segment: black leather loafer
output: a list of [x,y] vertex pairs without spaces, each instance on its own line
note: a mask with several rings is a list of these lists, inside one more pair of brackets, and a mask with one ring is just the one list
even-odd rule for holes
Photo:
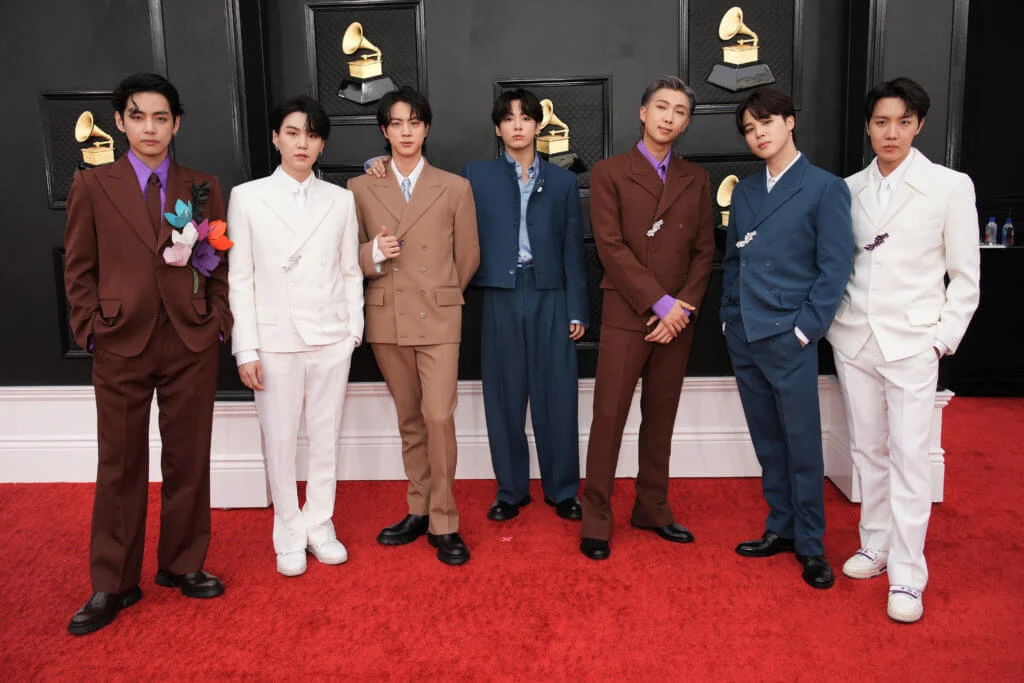
[[201,571],[182,574],[173,574],[165,570],[158,570],[154,582],[163,587],[178,587],[183,595],[192,598],[209,598],[216,597],[224,593],[224,585],[217,577],[205,571]]
[[786,539],[771,531],[766,531],[763,535],[761,539],[742,542],[735,549],[738,554],[749,557],[768,557],[784,552],[795,552],[795,545],[793,539]]
[[555,507],[556,513],[561,518],[574,521],[582,519],[582,508],[579,499],[575,497],[568,498],[557,503],[545,496],[544,501],[549,505]]
[[470,558],[470,554],[468,548],[457,532],[455,533],[436,535],[428,533],[428,540],[429,544],[437,549],[437,556],[440,561],[446,564],[453,565],[460,565],[466,563]]
[[694,538],[691,532],[680,524],[673,522],[668,525],[657,527],[644,527],[631,522],[634,527],[653,531],[666,540],[677,543],[692,543]]
[[532,501],[531,497],[527,495],[517,503],[511,503],[497,499],[487,513],[487,517],[494,521],[506,521],[514,518],[518,516],[520,507],[527,505]]
[[68,632],[73,635],[84,635],[98,630],[114,621],[120,610],[136,603],[143,597],[141,589],[137,585],[127,591],[120,593],[95,592],[83,607],[76,612],[71,619],[68,626]]
[[588,558],[594,560],[603,560],[610,558],[610,546],[607,540],[587,538],[582,538],[580,545],[580,551]]
[[802,575],[806,583],[815,588],[820,589],[826,589],[831,587],[834,583],[834,575],[831,567],[823,555],[805,556],[797,554],[796,558],[800,561],[804,568]]
[[402,545],[410,543],[428,532],[428,516],[413,515],[409,514],[399,522],[382,530],[377,537],[377,542],[383,545]]

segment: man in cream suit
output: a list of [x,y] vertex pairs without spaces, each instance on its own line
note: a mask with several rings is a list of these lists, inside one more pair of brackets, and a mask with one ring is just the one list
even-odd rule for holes
[[888,615],[896,621],[914,622],[923,616],[922,592],[929,578],[923,551],[931,506],[929,440],[940,357],[956,351],[979,301],[979,251],[974,189],[969,177],[932,163],[911,145],[928,115],[929,97],[918,84],[904,77],[880,84],[868,93],[865,109],[866,126],[876,157],[868,167],[847,179],[852,197],[852,218],[856,247],[853,272],[827,338],[833,346],[848,419],[851,453],[860,476],[863,499],[860,532],[861,549],[844,564],[843,574],[860,580],[889,573]]
[[401,521],[382,530],[377,539],[383,545],[404,545],[425,534],[442,562],[456,566],[469,560],[469,551],[459,534],[459,517],[452,490],[456,466],[455,415],[463,294],[480,261],[475,205],[468,180],[428,165],[422,152],[432,118],[426,97],[406,85],[382,98],[376,117],[392,157],[390,173],[384,180],[365,175],[349,181],[360,216],[360,267],[370,281],[366,290],[367,340],[396,404],[405,470],[408,478],[408,515]]
[[[324,564],[341,564],[347,560],[347,550],[336,537],[332,519],[336,488],[336,467],[343,406],[353,348],[360,343],[363,330],[363,280],[358,263],[358,226],[351,192],[313,177],[312,168],[330,132],[330,122],[320,103],[307,97],[298,97],[278,105],[271,117],[272,139],[281,156],[281,165],[271,176],[235,187],[231,195],[227,220],[234,245],[230,252],[229,305],[238,322],[232,344],[242,381],[253,390],[263,435],[274,508],[273,540],[280,574],[297,577],[306,571],[306,549]],[[306,504],[300,509],[297,496],[295,463],[299,428],[303,416],[309,444]]]

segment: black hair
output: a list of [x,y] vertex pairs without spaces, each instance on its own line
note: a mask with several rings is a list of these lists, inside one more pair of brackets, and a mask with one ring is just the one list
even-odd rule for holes
[[151,73],[136,73],[122,80],[112,94],[111,103],[115,111],[123,116],[129,105],[134,106],[133,97],[136,93],[153,92],[164,96],[167,100],[170,107],[170,112],[174,118],[180,118],[184,113],[177,89],[163,76]]
[[286,100],[277,105],[270,115],[269,123],[271,131],[280,133],[281,126],[285,118],[293,113],[306,113],[306,132],[314,133],[318,135],[326,142],[329,136],[331,128],[329,118],[323,106],[316,100],[307,96],[297,96]]
[[504,119],[511,114],[513,102],[519,101],[522,113],[540,124],[543,118],[543,110],[539,100],[532,91],[521,88],[507,90],[501,93],[495,101],[492,108],[491,117],[495,126],[499,126]]
[[[430,125],[432,118],[429,102],[423,94],[409,86],[400,86],[397,90],[386,93],[379,102],[377,112],[377,122],[380,128],[386,129],[391,121],[391,109],[393,105],[399,102],[407,103],[410,107],[412,116],[426,125]],[[388,153],[392,151],[390,143],[385,136],[385,147]]]
[[866,97],[864,113],[866,122],[871,120],[878,101],[885,98],[899,98],[905,103],[905,115],[916,114],[919,120],[923,120],[927,115],[930,105],[930,99],[927,93],[917,82],[905,77],[897,77],[897,78],[878,84],[869,91]]
[[[760,88],[749,95],[746,99],[737,106],[735,115],[737,128],[741,135],[745,135],[743,118],[748,111],[755,120],[767,119],[777,114],[784,119],[791,117],[795,120],[796,114],[795,104],[789,95],[779,90],[772,88]],[[796,141],[796,132],[794,127],[793,134],[794,144]]]
[[646,107],[654,93],[662,89],[668,89],[682,92],[687,95],[690,103],[690,114],[692,115],[694,107],[696,106],[696,95],[692,88],[687,85],[682,79],[674,76],[666,76],[657,79],[647,86],[642,95],[641,102],[641,107]]

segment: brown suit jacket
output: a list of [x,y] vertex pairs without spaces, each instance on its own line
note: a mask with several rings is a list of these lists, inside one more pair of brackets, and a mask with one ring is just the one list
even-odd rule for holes
[[[479,265],[480,255],[474,202],[469,182],[462,177],[437,169],[426,162],[407,205],[393,172],[384,180],[365,175],[350,180],[347,187],[354,193],[360,228],[360,267],[369,281],[365,294],[366,342],[406,345],[457,343],[461,340],[462,294]],[[373,241],[383,225],[403,242],[400,255],[381,264],[381,272],[377,271],[372,257]]]
[[[647,330],[646,321],[652,314],[651,306],[666,293],[695,306],[699,310],[711,271],[714,251],[714,220],[708,173],[694,164],[673,155],[668,169],[667,181],[663,184],[649,161],[634,147],[627,153],[603,160],[594,165],[591,175],[591,220],[598,254],[605,271],[601,286],[604,291],[602,324],[638,332]],[[647,234],[659,220],[661,224],[652,237]]]
[[[71,323],[76,342],[85,349],[91,333],[96,347],[128,358],[142,353],[153,331],[162,302],[175,329],[188,348],[197,353],[216,344],[221,333],[226,339],[233,325],[227,299],[227,269],[225,257],[209,278],[198,273],[199,287],[194,294],[191,268],[167,266],[161,253],[170,243],[172,226],[162,217],[159,235],[155,236],[135,172],[126,156],[113,164],[77,171],[67,201],[68,220],[65,235],[66,262],[65,285],[71,308]],[[177,199],[191,201],[193,183],[210,182],[211,189],[203,215],[210,220],[225,219],[224,205],[217,178],[182,166],[171,160],[164,210],[173,212]]]

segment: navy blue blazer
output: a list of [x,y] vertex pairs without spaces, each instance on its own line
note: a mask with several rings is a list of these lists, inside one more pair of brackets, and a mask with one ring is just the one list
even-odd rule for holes
[[[733,192],[723,269],[723,294],[720,317],[727,324],[741,319],[749,343],[797,328],[813,343],[823,336],[831,323],[851,273],[855,247],[851,224],[851,195],[844,180],[810,164],[804,154],[779,180],[770,194],[766,188],[766,175],[763,169],[742,179]],[[743,247],[736,246],[754,233]]]
[[[568,318],[589,325],[589,312],[585,260],[578,187],[575,174],[541,159],[537,178],[527,209],[527,230],[531,247],[537,288],[543,290],[562,289],[566,291]],[[502,157],[493,160],[467,163],[461,174],[470,181],[476,207],[481,259],[471,285],[514,290],[518,262],[521,195],[514,165]]]

